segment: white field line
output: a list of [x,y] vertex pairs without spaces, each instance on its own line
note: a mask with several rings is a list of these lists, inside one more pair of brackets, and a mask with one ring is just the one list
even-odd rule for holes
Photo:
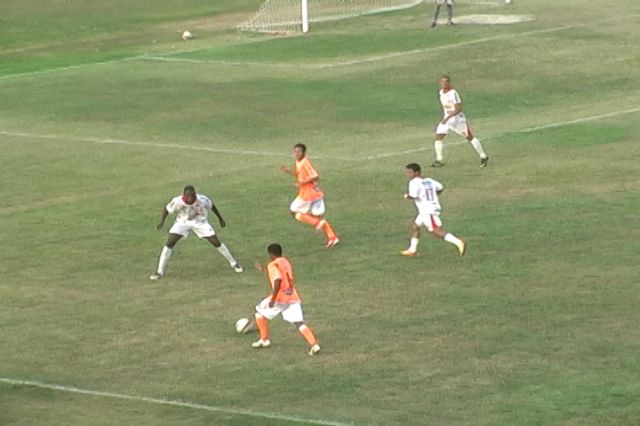
[[290,157],[289,154],[264,151],[242,150],[209,147],[203,146],[187,145],[183,145],[175,143],[160,143],[106,138],[84,137],[69,136],[56,134],[40,134],[0,130],[0,135],[12,137],[69,141],[102,144],[108,144],[151,147],[165,149],[199,151],[235,155],[245,155],[267,157]]
[[183,401],[141,396],[130,395],[118,393],[90,390],[54,384],[8,378],[0,378],[0,382],[12,385],[34,387],[51,390],[77,394],[136,402],[140,402],[191,409],[196,410],[246,416],[258,418],[264,418],[299,423],[333,426],[344,426],[348,424],[338,422],[312,419],[288,415],[259,412],[245,409],[227,408],[189,402]]
[[52,68],[35,71],[2,75],[0,75],[0,81],[9,80],[24,77],[36,76],[79,69],[89,67],[105,65],[119,63],[127,61],[139,59],[143,57],[143,55],[138,55],[104,61],[86,63],[62,67]]
[[[610,18],[594,22],[566,25],[544,29],[504,34],[486,37],[443,45],[390,53],[381,55],[377,55],[339,62],[321,63],[305,63],[299,64],[291,63],[257,62],[252,62],[217,60],[204,60],[184,58],[171,58],[166,55],[147,55],[136,59],[139,59],[172,62],[181,62],[203,64],[214,64],[230,66],[251,66],[274,67],[282,67],[308,69],[322,69],[357,65],[380,61],[435,51],[446,50],[505,39],[531,36],[534,35],[558,32],[581,27],[596,25],[608,22],[631,19],[640,16],[637,14]],[[181,52],[175,52],[176,55]]]
[[[500,137],[511,134],[522,134],[531,133],[543,130],[562,127],[575,124],[597,121],[602,119],[631,114],[640,112],[640,107],[639,107],[603,114],[590,116],[569,120],[557,122],[511,131],[509,131],[494,135],[490,135],[483,138],[484,141]],[[363,160],[373,160],[405,155],[409,154],[430,151],[431,147],[422,147],[420,148],[410,149],[406,150],[373,155],[363,158]],[[467,144],[466,140],[447,143],[448,146]]]

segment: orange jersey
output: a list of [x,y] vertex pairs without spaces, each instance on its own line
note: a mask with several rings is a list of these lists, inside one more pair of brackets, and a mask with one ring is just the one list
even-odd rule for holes
[[275,287],[275,281],[280,278],[281,284],[280,289],[275,299],[276,303],[291,303],[300,302],[301,300],[294,286],[292,266],[288,260],[282,256],[272,261],[267,265],[267,271],[270,285],[272,289]]
[[305,201],[315,201],[325,196],[319,188],[317,181],[303,184],[302,182],[309,180],[307,179],[317,178],[319,175],[307,157],[295,162],[295,172],[299,186],[299,192],[298,197]]

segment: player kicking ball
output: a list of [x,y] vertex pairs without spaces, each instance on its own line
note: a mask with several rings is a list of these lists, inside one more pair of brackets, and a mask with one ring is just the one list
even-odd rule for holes
[[181,238],[187,238],[190,232],[210,242],[229,263],[235,272],[240,273],[245,271],[235,259],[225,244],[220,242],[213,227],[207,219],[209,209],[215,214],[222,228],[227,225],[218,209],[208,197],[202,194],[198,194],[193,186],[189,185],[184,188],[183,194],[172,199],[163,210],[160,223],[156,226],[158,230],[162,229],[168,215],[175,213],[176,219],[169,231],[169,235],[166,243],[161,252],[157,271],[148,278],[152,280],[158,280],[164,277],[166,268],[175,246]]
[[295,325],[298,330],[309,345],[309,355],[315,355],[321,350],[317,339],[311,328],[304,322],[301,300],[294,284],[294,277],[291,263],[283,255],[282,247],[278,244],[272,244],[267,247],[270,260],[266,267],[259,263],[254,264],[258,270],[266,272],[271,291],[271,295],[262,300],[256,307],[255,321],[260,335],[260,339],[251,345],[255,348],[266,348],[270,346],[268,321],[273,319],[281,314],[284,320]]
[[431,167],[440,167],[444,166],[443,153],[444,146],[443,141],[449,132],[451,130],[467,139],[480,157],[481,161],[480,167],[483,168],[487,166],[489,158],[485,152],[479,139],[474,136],[470,128],[462,108],[462,101],[457,91],[452,87],[450,77],[444,74],[439,81],[440,90],[439,93],[440,102],[443,108],[444,116],[437,126],[434,147],[436,158]]
[[419,164],[411,163],[406,166],[406,172],[409,179],[408,189],[408,193],[404,194],[404,198],[414,201],[418,211],[418,214],[412,226],[412,237],[410,243],[410,247],[406,250],[401,251],[401,254],[407,256],[416,256],[420,235],[420,228],[424,227],[435,236],[443,239],[447,242],[456,246],[461,257],[465,254],[467,247],[467,243],[463,240],[443,230],[440,215],[441,208],[439,200],[439,196],[444,189],[442,184],[430,178],[425,178],[421,176],[421,168]]
[[281,170],[285,173],[294,177],[299,191],[298,195],[290,206],[291,215],[297,220],[315,227],[315,229],[323,231],[327,237],[326,248],[335,247],[340,241],[330,224],[324,217],[325,211],[324,194],[318,187],[319,175],[306,155],[307,147],[303,144],[296,144],[293,148],[293,154],[295,158],[295,163],[294,170],[282,165]]

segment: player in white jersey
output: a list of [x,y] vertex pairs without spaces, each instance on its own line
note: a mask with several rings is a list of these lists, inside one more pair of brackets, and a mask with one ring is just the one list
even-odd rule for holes
[[435,8],[434,13],[433,20],[431,24],[431,28],[437,27],[436,26],[442,4],[446,4],[448,16],[447,25],[453,26],[454,24],[452,20],[453,16],[453,8],[454,0],[435,0]]
[[214,229],[207,219],[209,209],[213,212],[219,220],[221,226],[225,228],[226,224],[218,209],[208,197],[202,194],[198,194],[193,186],[189,185],[183,189],[183,194],[172,199],[163,210],[160,223],[157,227],[158,230],[162,229],[168,214],[176,214],[175,222],[170,229],[167,241],[161,252],[157,271],[149,277],[153,280],[162,279],[173,250],[178,241],[182,238],[187,238],[190,232],[210,242],[229,263],[236,273],[245,271],[235,259],[225,244],[219,241]]
[[443,110],[443,118],[438,124],[436,130],[436,139],[434,143],[434,147],[436,158],[431,167],[441,167],[444,165],[443,158],[444,139],[451,130],[466,138],[479,155],[481,160],[481,167],[483,168],[487,166],[489,158],[485,152],[479,139],[474,136],[462,108],[462,101],[457,91],[452,87],[450,77],[444,74],[439,81],[440,88],[439,97]]
[[434,179],[422,177],[420,164],[413,163],[406,165],[406,173],[409,178],[408,191],[403,198],[414,201],[418,211],[418,214],[412,226],[412,237],[410,243],[410,247],[406,250],[401,251],[401,254],[407,256],[416,256],[420,235],[421,226],[425,228],[435,236],[444,239],[445,241],[455,245],[458,249],[460,256],[465,254],[467,246],[466,242],[450,233],[444,231],[440,217],[441,206],[439,200],[439,195],[444,189],[443,185]]

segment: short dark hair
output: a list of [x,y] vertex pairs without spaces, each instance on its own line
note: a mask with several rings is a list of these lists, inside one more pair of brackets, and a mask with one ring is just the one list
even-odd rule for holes
[[282,251],[283,253],[282,246],[279,244],[275,243],[268,245],[268,253],[279,257],[282,256]]
[[444,73],[441,77],[441,79],[443,79],[449,82],[451,81],[451,79],[449,75],[445,74]]
[[196,193],[195,187],[192,185],[186,185],[184,188],[183,193]]
[[409,169],[417,173],[420,173],[421,171],[421,167],[419,164],[415,163],[411,163],[406,166],[406,169]]
[[295,145],[294,144],[294,149],[297,148],[302,149],[300,150],[304,153],[306,153],[307,148],[305,144],[299,143]]

